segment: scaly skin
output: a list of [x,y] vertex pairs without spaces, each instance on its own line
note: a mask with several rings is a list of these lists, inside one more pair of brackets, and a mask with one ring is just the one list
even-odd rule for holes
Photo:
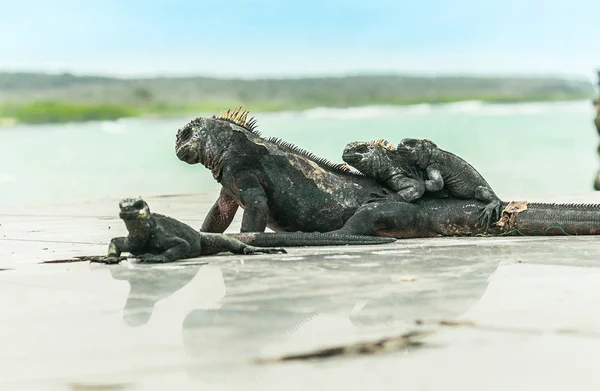
[[487,203],[482,209],[480,217],[482,226],[489,226],[500,217],[501,200],[494,192],[491,187],[478,171],[466,161],[454,154],[439,148],[431,141],[423,139],[402,139],[395,150],[399,160],[405,165],[412,165],[418,169],[425,170],[428,178],[425,182],[425,190],[433,192],[445,189],[455,198],[471,200],[479,200]]
[[120,211],[120,217],[124,222],[129,233],[127,237],[119,237],[111,239],[107,257],[100,261],[108,264],[121,262],[121,253],[127,252],[134,256],[144,263],[164,263],[206,255],[211,255],[223,252],[231,252],[235,254],[278,253],[287,253],[283,248],[269,248],[255,247],[223,234],[203,234],[199,233],[189,226],[172,218],[151,212],[146,202],[142,199],[126,198],[119,203]]

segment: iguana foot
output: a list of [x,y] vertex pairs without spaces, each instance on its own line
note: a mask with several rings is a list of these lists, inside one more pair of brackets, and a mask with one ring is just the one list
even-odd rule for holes
[[145,254],[141,254],[143,255],[136,256],[140,263],[164,263],[169,262],[167,258],[161,255]]
[[480,213],[478,221],[480,226],[486,228],[490,228],[496,220],[497,221],[500,217],[501,202],[496,200],[489,203],[484,207],[482,208],[482,212]]
[[276,247],[260,247],[248,246],[243,249],[243,253],[246,254],[255,254],[260,253],[271,254],[280,253],[287,254],[287,251],[285,249]]

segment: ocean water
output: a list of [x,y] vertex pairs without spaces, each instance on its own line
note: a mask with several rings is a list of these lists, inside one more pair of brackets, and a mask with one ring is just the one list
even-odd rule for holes
[[[367,107],[347,109],[320,108],[299,112],[255,113],[263,136],[276,136],[335,162],[341,162],[342,151],[346,142],[384,138],[395,144],[404,137],[427,138],[436,142],[441,148],[454,152],[465,159],[481,172],[501,198],[543,199],[547,195],[591,192],[594,178],[599,165],[597,150],[599,140],[593,124],[594,111],[590,101],[513,104],[490,104],[475,101],[441,105],[418,105],[403,107]],[[177,160],[174,151],[175,134],[192,116],[173,119],[135,119],[77,124],[0,127],[0,206],[66,202],[85,199],[188,193],[219,188],[209,172],[202,165],[192,166]]]

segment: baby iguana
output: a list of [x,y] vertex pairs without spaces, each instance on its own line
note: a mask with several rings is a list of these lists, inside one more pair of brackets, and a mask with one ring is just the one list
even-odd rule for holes
[[[366,176],[375,179],[395,192],[393,199],[398,201],[409,202],[416,200],[422,197],[425,191],[424,175],[419,173],[411,165],[404,167],[401,161],[397,159],[394,148],[387,140],[379,140],[364,142],[352,142],[347,144],[344,149],[342,157],[345,162]],[[376,196],[379,194],[372,194]]]
[[425,190],[431,192],[446,189],[453,197],[465,199],[474,199],[488,203],[483,209],[479,218],[480,224],[485,227],[491,226],[493,220],[497,221],[500,217],[501,201],[480,173],[466,161],[454,154],[439,148],[431,140],[406,138],[398,144],[395,152],[404,165],[411,165],[420,170],[425,170],[427,177],[425,181]]
[[150,212],[149,206],[143,199],[125,198],[119,204],[120,212],[119,216],[124,222],[129,233],[127,237],[117,237],[112,239],[110,243],[107,257],[101,260],[102,263],[117,263],[122,260],[121,253],[126,251],[145,263],[160,263],[171,262],[182,259],[197,257],[203,255],[211,255],[223,252],[231,252],[235,254],[276,253],[286,253],[285,249],[274,247],[268,248],[251,246],[225,234],[199,233],[190,226],[170,217]]

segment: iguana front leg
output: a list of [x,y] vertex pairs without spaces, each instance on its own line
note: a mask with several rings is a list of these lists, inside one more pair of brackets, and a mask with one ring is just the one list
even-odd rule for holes
[[396,176],[385,183],[396,192],[393,198],[396,201],[407,202],[411,202],[416,200],[422,197],[425,191],[425,187],[423,182],[417,180],[409,177],[403,176]]
[[211,208],[206,216],[200,231],[203,232],[222,233],[229,227],[239,207],[238,203],[222,188],[219,197]]
[[106,257],[99,262],[108,264],[112,264],[119,263],[121,260],[120,256],[124,252],[129,252],[129,253],[138,251],[142,249],[145,243],[145,240],[138,238],[127,236],[129,237],[118,237],[111,239],[109,246],[108,253]]
[[425,170],[429,179],[425,181],[425,189],[429,192],[436,192],[442,190],[444,186],[444,182],[440,170],[434,167],[430,166]]
[[135,257],[142,263],[162,263],[171,262],[189,257],[190,246],[188,242],[183,239],[175,237],[170,237],[160,240],[160,246],[165,250],[159,254],[142,254]]
[[244,209],[241,227],[241,232],[264,232],[266,228],[269,208],[268,207],[268,198],[261,183],[256,175],[246,173],[236,177],[236,186],[239,192],[240,199]]
[[244,205],[244,212],[240,232],[264,232],[267,224],[268,206],[267,196],[262,187],[240,190],[241,199]]

